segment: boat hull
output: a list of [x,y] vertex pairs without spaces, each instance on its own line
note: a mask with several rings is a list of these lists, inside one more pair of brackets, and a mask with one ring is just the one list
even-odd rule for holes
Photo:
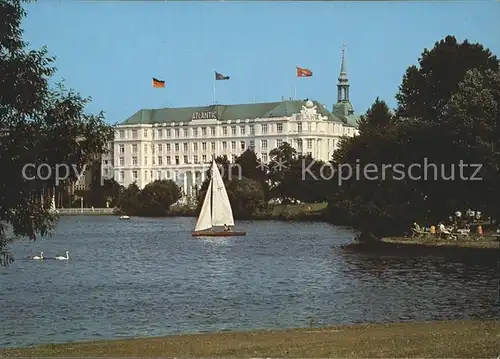
[[192,236],[195,237],[223,237],[242,236],[246,236],[246,232],[242,231],[218,231],[220,232],[214,231],[194,231],[196,232],[192,232]]

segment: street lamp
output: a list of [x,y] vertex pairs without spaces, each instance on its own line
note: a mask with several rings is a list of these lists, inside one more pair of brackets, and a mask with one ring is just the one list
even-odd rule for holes
[[76,196],[75,199],[79,199],[78,198],[80,199],[81,209],[81,213],[83,213],[83,196]]

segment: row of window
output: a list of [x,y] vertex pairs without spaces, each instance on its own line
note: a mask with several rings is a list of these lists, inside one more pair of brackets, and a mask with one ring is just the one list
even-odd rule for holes
[[[217,127],[213,127],[185,128],[165,129],[161,128],[153,130],[152,129],[153,137],[162,138],[180,138],[181,134],[185,138],[205,137],[209,136],[213,137],[217,137]],[[255,135],[255,125],[244,125],[240,126],[222,126],[222,136],[228,136],[229,133],[233,136]],[[277,133],[283,133],[283,124],[279,123],[275,124],[260,124],[260,134],[267,134],[274,131]],[[131,139],[137,139],[139,134],[140,129],[131,129]],[[119,130],[119,139],[126,139],[126,130]],[[149,129],[143,129],[143,137],[148,139]],[[302,133],[302,123],[296,123],[297,131]],[[312,124],[307,122],[308,132],[312,132]]]
[[[161,177],[162,171],[156,171],[156,179],[171,179],[170,172],[166,171],[165,176]],[[153,171],[144,171],[144,180],[147,181],[150,179],[153,180]],[[132,170],[132,181],[138,180],[138,176],[139,170]],[[118,176],[118,181],[123,183],[125,171],[119,171]],[[268,153],[261,153],[261,161],[266,163],[268,160]],[[207,156],[203,154],[203,161],[207,163]],[[197,181],[202,177],[197,173],[195,177]],[[312,155],[311,151],[306,153],[309,155]],[[177,155],[176,157],[176,161],[180,161]],[[185,161],[187,156],[183,156]],[[104,170],[107,172],[109,169]],[[169,157],[167,155],[167,160]],[[234,155],[233,158],[234,161]]]
[[[149,180],[172,179],[174,179],[171,175],[171,173],[167,171],[166,172],[158,171],[145,171],[144,174],[144,179],[147,183]],[[137,170],[133,170],[132,173],[132,181],[137,181],[139,178],[139,171]],[[118,174],[118,182],[122,182],[124,181],[125,173],[124,171],[119,171]],[[197,172],[195,179],[196,182],[199,182],[201,179],[201,175]],[[153,177],[154,172],[156,175],[154,179]]]
[[[171,129],[167,128],[151,129],[142,129],[143,133],[143,138],[148,138],[150,131],[152,132],[154,138],[166,139],[171,138],[181,138],[181,133],[183,138],[212,137],[218,137],[217,131],[217,127],[209,127],[189,128],[179,128]],[[247,125],[238,126],[222,126],[222,136],[236,136],[255,135],[255,125]],[[278,133],[278,134],[283,133],[283,123],[277,123],[275,124],[261,124],[259,134]],[[128,130],[122,129],[118,131],[118,139],[125,139],[127,138],[138,139],[140,129],[134,129]],[[305,122],[307,127],[304,132],[304,127],[302,122],[292,123],[298,133],[307,132],[312,132],[316,129],[317,123]],[[355,129],[351,128],[345,128],[344,133],[351,135],[355,133]],[[294,129],[290,128],[288,129],[291,131]],[[127,136],[130,132],[131,136]]]
[[[181,147],[181,143],[176,143],[172,144],[169,143],[165,144],[157,144],[153,149],[153,155],[156,147],[157,153],[162,153],[165,149],[165,152],[170,152],[174,149],[174,152],[179,152]],[[229,143],[232,151],[236,150],[237,146],[237,141],[229,141],[231,142],[222,141],[221,143],[223,152],[224,151],[228,150]],[[268,150],[269,140],[260,140],[260,148],[263,150]],[[313,139],[307,139],[306,141],[307,149],[313,149]],[[200,148],[199,143],[192,143],[192,151],[197,153]],[[138,153],[138,144],[131,144],[131,150],[132,154]],[[183,152],[189,152],[190,143],[182,143]],[[208,142],[201,142],[201,151],[208,151]],[[119,154],[121,155],[125,154],[125,145],[121,144],[119,146]],[[239,141],[240,149],[245,151],[246,147],[246,141]],[[216,142],[210,142],[210,151],[216,151]],[[248,148],[255,149],[255,141],[250,139]],[[275,146],[280,147],[284,141],[280,139],[275,140]],[[144,144],[144,154],[147,155],[148,153],[149,144]],[[302,147],[302,138],[295,141],[297,146]]]
[[[175,161],[172,161],[172,156],[166,156],[166,164],[173,164],[190,163],[187,155],[184,154],[182,163],[180,160],[180,156],[175,156]],[[163,156],[160,155],[152,158],[152,165],[163,165]],[[303,143],[302,139],[295,140],[295,146],[299,152],[303,150]],[[261,140],[261,149],[267,152],[268,146],[267,140]],[[246,151],[246,141],[240,141],[240,151]],[[313,139],[307,139],[307,149],[312,149],[313,145]],[[222,142],[222,152],[228,151],[228,142]],[[132,166],[138,165],[138,156],[132,156]],[[125,166],[125,157],[119,156],[119,162],[120,166]],[[193,155],[193,163],[200,163],[200,157],[197,155]],[[231,141],[231,150],[236,152],[236,141]],[[143,165],[148,165],[148,157],[144,155],[144,160]],[[211,151],[215,153],[215,143],[212,141]],[[206,143],[202,143],[202,151],[207,151]],[[202,155],[201,158],[202,163],[206,163],[206,155]],[[281,146],[283,140],[276,140],[277,147]],[[188,152],[188,144],[184,143],[184,152]],[[158,143],[158,152],[162,153],[162,145]],[[166,152],[171,152],[170,144],[167,144]],[[175,152],[179,152],[179,144],[175,144]],[[250,141],[250,148],[254,150],[254,145],[253,141]],[[124,148],[120,146],[120,155],[124,154]],[[137,153],[137,148],[132,148],[132,154]],[[194,152],[198,150],[196,146],[194,146]],[[135,143],[131,146],[137,146]],[[192,145],[198,145],[195,143]]]
[[[157,156],[152,158],[152,165],[156,165],[160,166],[165,164],[169,165],[174,164],[184,164],[195,163],[193,164],[206,163],[211,160],[215,156],[214,154],[208,155],[205,154],[200,156],[198,155],[192,155],[192,163],[190,160],[190,156],[185,155],[183,156]],[[132,156],[131,166],[139,166],[139,161],[137,156]],[[125,157],[119,157],[119,166],[125,166]],[[142,165],[144,166],[148,166],[148,158],[149,157],[145,156]],[[262,153],[261,157],[263,161],[267,161],[267,153]],[[237,156],[233,154],[229,156],[233,158],[233,159]]]
[[[168,165],[190,164],[191,163],[197,164],[202,163],[206,163],[214,158],[214,153],[209,156],[204,154],[200,156],[198,155],[192,155],[192,163],[190,160],[190,156],[186,155],[182,156],[170,156],[168,155],[164,157],[162,156],[152,157],[152,165],[156,165],[161,166],[165,164]],[[138,156],[132,156],[132,166],[139,166]],[[268,154],[264,152],[265,153],[261,153],[261,159],[264,163],[268,161]],[[119,157],[119,166],[125,166],[125,157],[121,156],[123,157]],[[148,166],[148,158],[146,155],[142,164],[144,166]],[[298,146],[299,153],[302,153],[302,145]],[[237,155],[233,154],[229,156],[234,159]],[[307,152],[307,154],[312,156],[312,152]],[[165,157],[165,163],[163,162]]]

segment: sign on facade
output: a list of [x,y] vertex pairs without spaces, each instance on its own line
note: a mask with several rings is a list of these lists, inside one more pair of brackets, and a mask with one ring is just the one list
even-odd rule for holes
[[215,111],[206,111],[204,112],[194,112],[192,115],[192,120],[209,119],[216,119],[217,117],[217,112]]

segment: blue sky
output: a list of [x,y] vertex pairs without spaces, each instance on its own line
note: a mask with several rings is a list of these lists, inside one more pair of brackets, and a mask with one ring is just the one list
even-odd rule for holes
[[[346,59],[351,88],[350,97],[357,113],[364,113],[378,96],[395,108],[396,102],[394,98],[406,68],[416,63],[424,48],[431,48],[436,41],[449,34],[483,44],[500,56],[500,4],[491,2],[277,2],[204,2],[40,0],[36,3],[27,5],[28,15],[23,24],[26,40],[34,47],[47,46],[51,55],[55,55],[58,69],[55,80],[65,79],[66,85],[93,99],[89,111],[105,110],[108,123],[122,122],[141,108],[177,107],[207,105],[213,102],[214,70],[232,77],[229,81],[218,81],[216,85],[216,100],[223,104],[278,101],[283,97],[293,97],[295,85],[298,99],[309,98],[317,100],[331,108],[336,101],[336,84],[340,68],[342,41],[347,43]],[[296,79],[295,65],[313,70],[313,77]],[[166,89],[152,89],[152,76],[166,81]]]

